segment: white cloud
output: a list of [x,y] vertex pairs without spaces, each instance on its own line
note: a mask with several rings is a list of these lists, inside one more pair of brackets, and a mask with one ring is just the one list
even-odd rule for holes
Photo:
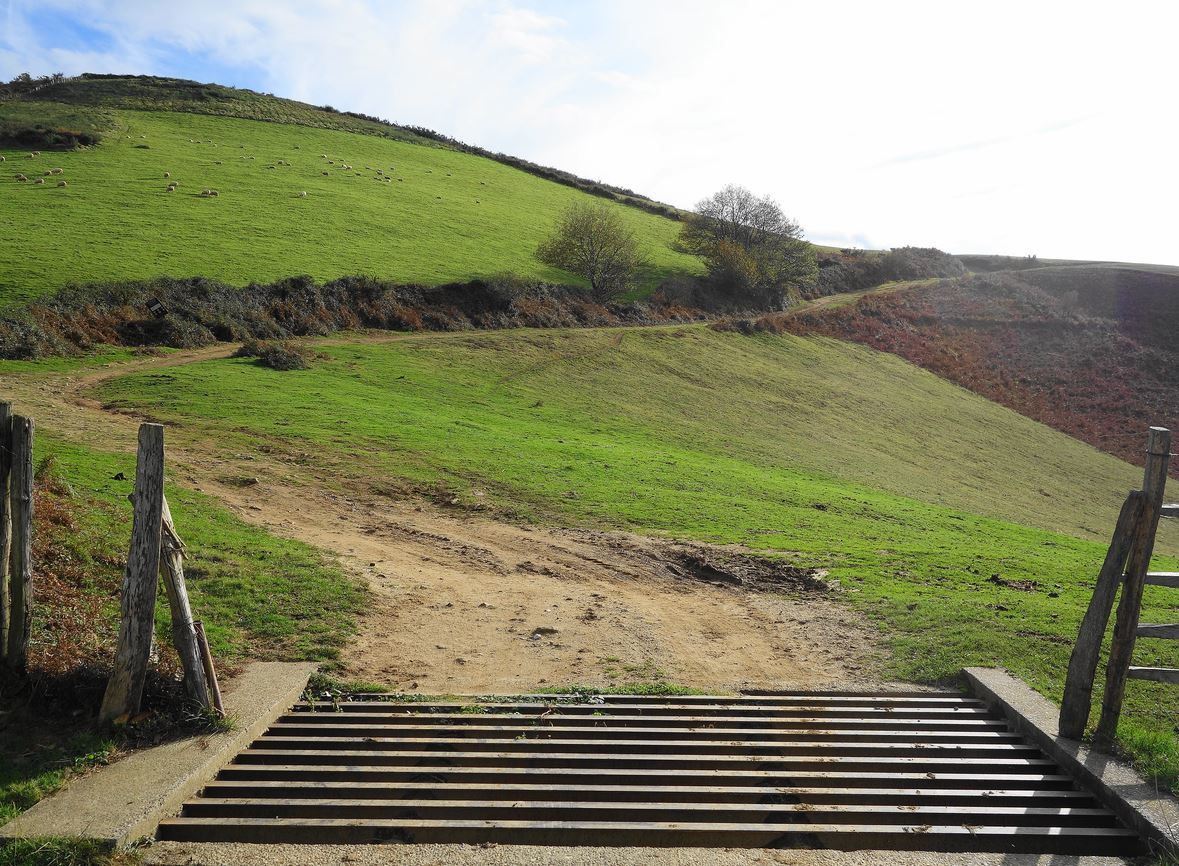
[[[770,2],[766,0],[603,0],[597,4],[532,0],[332,0],[328,2],[224,0],[166,5],[146,0],[12,0],[0,8],[0,72],[114,70],[169,73],[179,69],[206,80],[230,73],[271,92],[428,126],[466,140],[626,186],[687,206],[727,181],[775,195],[818,241],[928,244],[953,249],[1175,262],[1168,205],[1179,193],[1179,177],[1170,167],[1179,125],[1171,116],[1171,37],[1179,23],[1179,6],[1148,0],[1111,6],[1088,2],[953,4],[926,2]],[[37,24],[47,12],[70,16],[107,36],[108,46],[60,45],[53,30]]]

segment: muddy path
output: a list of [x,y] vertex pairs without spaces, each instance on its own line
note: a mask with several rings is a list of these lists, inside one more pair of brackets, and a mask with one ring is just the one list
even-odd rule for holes
[[[372,589],[355,638],[342,654],[347,674],[403,689],[434,693],[520,692],[547,686],[599,686],[660,679],[704,689],[816,687],[870,682],[876,656],[874,633],[815,576],[769,565],[736,549],[683,544],[622,533],[520,526],[444,507],[413,495],[379,495],[365,478],[342,478],[347,468],[272,451],[226,454],[194,424],[169,429],[169,473],[176,482],[213,495],[244,520],[324,549]],[[103,381],[137,370],[161,368],[227,356],[234,347],[223,345],[60,374],[0,376],[0,391],[55,436],[109,450],[133,451],[139,418],[104,410],[94,391]],[[245,473],[248,487],[226,482]]]

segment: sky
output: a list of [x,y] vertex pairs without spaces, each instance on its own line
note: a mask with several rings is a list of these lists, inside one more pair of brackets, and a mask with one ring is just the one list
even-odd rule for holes
[[816,243],[874,248],[914,245],[969,252],[1179,264],[1173,208],[1179,199],[1179,136],[1173,39],[1179,31],[1179,3],[1149,0],[985,3],[716,0],[400,0],[170,0],[0,0],[0,80],[19,74],[106,72],[168,75],[249,88],[431,128],[462,140],[628,188],[685,208],[730,182],[775,198]]

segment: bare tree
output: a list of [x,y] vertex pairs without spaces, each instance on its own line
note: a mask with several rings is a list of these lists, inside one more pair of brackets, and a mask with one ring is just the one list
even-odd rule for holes
[[633,230],[628,227],[616,208],[604,204],[574,203],[561,214],[550,236],[539,245],[535,256],[543,263],[575,274],[589,281],[591,298],[603,303],[614,299],[629,287],[637,270],[644,265]]
[[768,196],[758,197],[744,187],[730,185],[698,203],[695,212],[687,218],[679,236],[679,247],[706,260],[713,283],[734,299],[774,307],[782,306],[791,292],[815,276],[816,268],[813,247],[803,238],[801,225],[785,216],[779,204]]

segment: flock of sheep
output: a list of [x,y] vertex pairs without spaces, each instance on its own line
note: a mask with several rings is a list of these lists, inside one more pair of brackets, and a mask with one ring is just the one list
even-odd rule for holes
[[[394,180],[395,167],[390,165],[388,170],[365,165],[365,171],[374,172],[373,179],[380,182],[392,184]],[[35,184],[45,184],[45,178],[63,174],[64,170],[60,168],[54,168],[44,172],[43,176],[31,180]],[[166,193],[176,192],[180,185],[178,181],[171,180],[171,171],[163,171],[163,178],[169,181],[165,188]],[[338,164],[338,171],[351,172],[358,177],[363,175],[350,164],[342,160]],[[279,158],[265,167],[269,170],[281,167],[292,167],[292,162]],[[219,193],[217,189],[207,188],[198,193],[202,197],[217,197]],[[336,166],[338,161],[323,153],[320,158],[329,166]],[[16,182],[28,182],[30,177],[18,172],[15,176]],[[213,141],[196,141],[189,139],[189,143],[217,146]],[[32,151],[27,156],[31,159],[40,157],[40,151]],[[299,191],[294,196],[298,198],[306,198],[309,194],[305,191]],[[69,184],[64,178],[57,182],[57,187],[65,187]],[[332,172],[328,170],[321,170],[322,176],[329,176]],[[254,156],[242,155],[241,159],[254,160]],[[396,182],[405,182],[405,177],[396,177]],[[221,165],[223,160],[215,160],[214,165]],[[0,154],[0,162],[5,162],[5,157]],[[426,169],[426,173],[433,174],[433,169]],[[474,204],[481,204],[480,200],[476,199]],[[480,181],[481,185],[486,185],[486,181]],[[147,145],[137,145],[137,147],[147,147]],[[241,149],[245,149],[246,145],[240,145]],[[447,178],[453,175],[447,172]],[[436,196],[440,201],[443,196]],[[293,146],[298,149],[298,145]]]
[[[42,176],[34,178],[31,182],[36,185],[43,185],[45,182],[45,178],[64,174],[64,169],[60,168],[54,168],[49,170],[44,171]],[[17,173],[14,178],[16,182],[29,182],[30,178],[23,173]],[[28,154],[29,159],[37,158],[41,155],[40,151],[33,151]],[[63,179],[57,182],[56,187],[68,187],[68,182]],[[7,161],[4,156],[0,154],[0,162]]]

